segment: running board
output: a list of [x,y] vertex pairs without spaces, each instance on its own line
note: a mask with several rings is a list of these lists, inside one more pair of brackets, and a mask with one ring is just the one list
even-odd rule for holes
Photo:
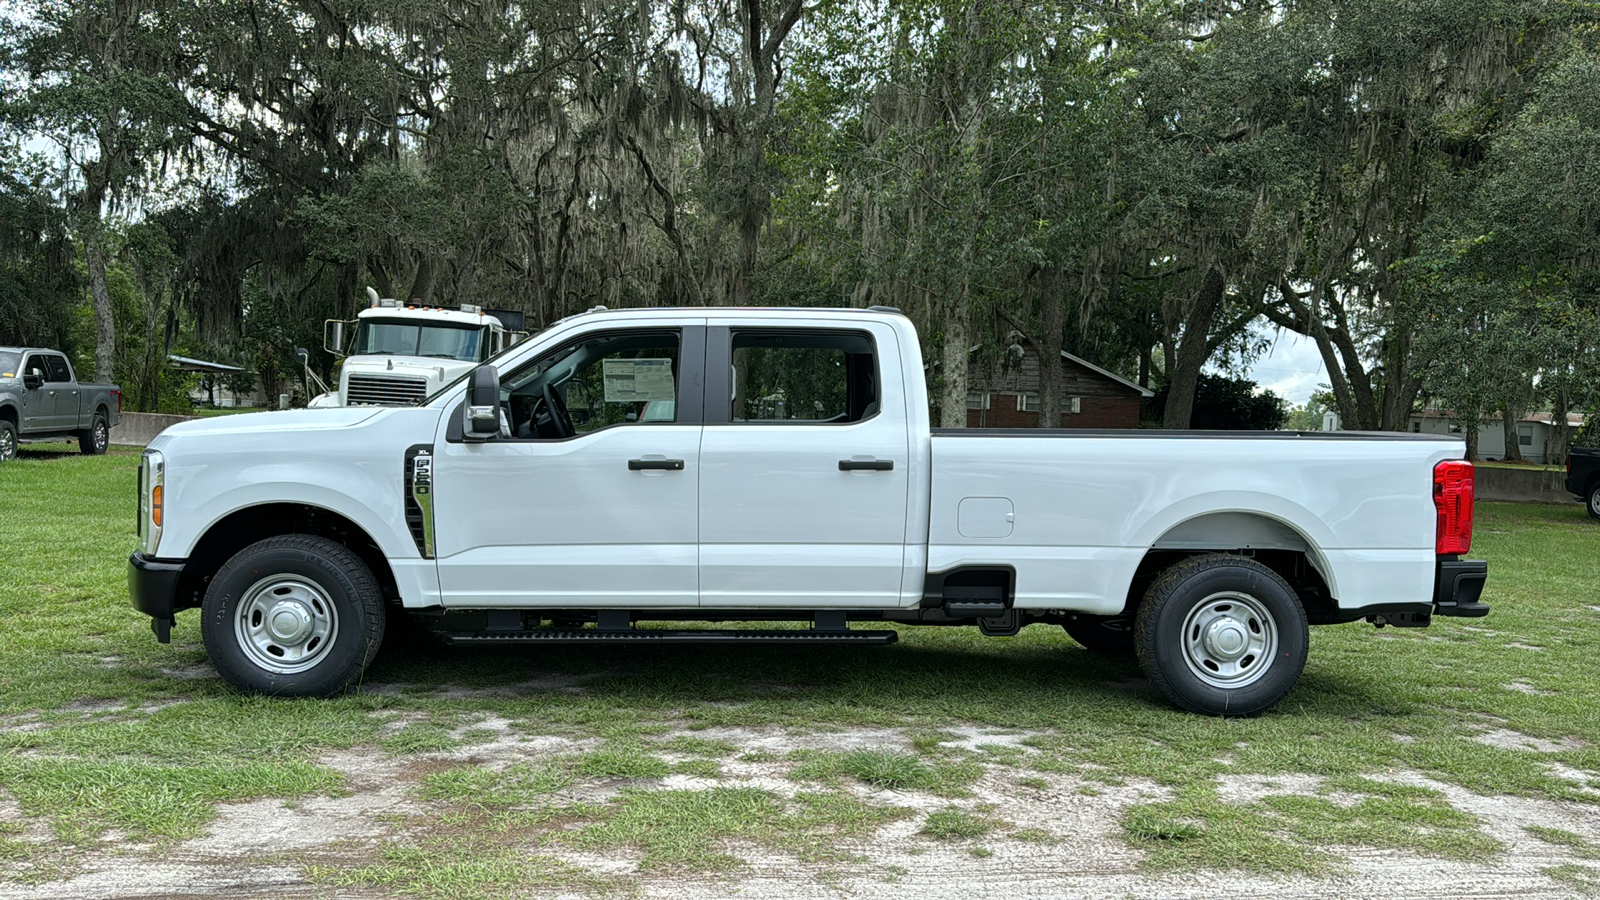
[[631,643],[635,642],[671,644],[754,643],[831,644],[888,644],[897,642],[898,633],[892,630],[682,630],[648,629],[605,630],[585,628],[581,629],[549,629],[497,632],[438,632],[437,636],[445,643],[456,646],[494,644],[518,645],[535,644]]

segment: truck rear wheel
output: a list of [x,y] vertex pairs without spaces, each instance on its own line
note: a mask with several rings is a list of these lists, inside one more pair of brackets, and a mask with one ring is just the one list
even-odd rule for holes
[[364,562],[346,547],[325,538],[307,535],[281,535],[252,544],[229,559],[212,579],[203,602],[202,636],[212,662],[228,682],[243,690],[278,696],[330,696],[340,693],[361,676],[378,651],[385,625],[385,605],[378,583]]
[[1134,620],[1127,616],[1102,616],[1080,615],[1073,620],[1063,624],[1064,630],[1078,643],[1089,651],[1110,655],[1127,655],[1135,652],[1134,629]]
[[1309,638],[1307,617],[1294,591],[1282,577],[1256,561],[1236,556],[1213,554],[1189,558],[1167,569],[1150,587],[1137,613],[1134,642],[1141,666],[1158,689],[1175,705],[1198,714],[1225,716],[1252,716],[1266,711],[1281,701],[1297,682],[1306,661]]
[[105,453],[109,444],[109,426],[104,415],[97,412],[93,417],[90,427],[78,433],[80,452],[86,455],[101,455]]
[[1598,480],[1590,486],[1587,500],[1587,507],[1589,515],[1596,519],[1600,519],[1600,480]]

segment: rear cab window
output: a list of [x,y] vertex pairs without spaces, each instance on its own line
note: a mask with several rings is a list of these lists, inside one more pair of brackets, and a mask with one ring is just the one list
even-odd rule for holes
[[735,423],[852,424],[876,415],[879,405],[876,351],[872,337],[865,332],[741,329],[732,330],[730,338],[729,387],[725,421]]

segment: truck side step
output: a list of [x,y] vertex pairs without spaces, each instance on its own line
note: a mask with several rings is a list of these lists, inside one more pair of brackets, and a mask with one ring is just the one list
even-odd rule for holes
[[445,643],[456,646],[498,644],[566,644],[636,642],[667,644],[751,643],[830,644],[889,644],[898,641],[898,633],[892,630],[685,630],[649,629],[603,630],[590,628],[572,629],[538,629],[515,631],[438,632],[437,636]]

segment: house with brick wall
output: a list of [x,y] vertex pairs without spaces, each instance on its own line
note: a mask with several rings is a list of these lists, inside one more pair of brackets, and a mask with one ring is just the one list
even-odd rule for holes
[[[1015,428],[1039,426],[1040,357],[1033,347],[1014,344],[991,359],[974,356],[969,374],[967,427]],[[1062,372],[1062,408],[1060,428],[1139,428],[1143,401],[1154,393],[1068,352],[1061,352],[1059,362]]]

